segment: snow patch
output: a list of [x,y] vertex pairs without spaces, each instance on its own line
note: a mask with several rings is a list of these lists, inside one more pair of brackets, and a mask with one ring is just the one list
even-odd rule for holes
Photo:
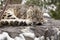
[[3,39],[11,40],[15,40],[9,36],[7,32],[2,32],[4,33],[0,34],[0,40],[5,40]]
[[19,37],[15,37],[15,40],[25,40],[24,36],[22,35],[24,34],[19,34]]
[[50,15],[48,13],[44,13],[43,16],[46,17],[50,18]]
[[22,5],[26,3],[26,0],[22,0],[22,4],[21,2]]

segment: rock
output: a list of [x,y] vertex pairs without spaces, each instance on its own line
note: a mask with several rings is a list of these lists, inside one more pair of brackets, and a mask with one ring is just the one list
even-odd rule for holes
[[11,28],[8,27],[6,28],[2,28],[1,31],[3,32],[7,32],[11,38],[16,38],[14,37],[19,36],[19,34],[23,33],[19,30],[21,29],[17,27],[9,27]]
[[7,32],[2,32],[4,33],[0,34],[0,40],[15,40],[9,36]]
[[60,40],[60,31],[58,31],[57,34],[57,40]]
[[26,37],[34,38],[35,36],[35,34],[33,33],[21,33]]
[[20,40],[25,40],[24,36],[22,35],[24,34],[19,34],[19,36]]
[[2,40],[7,39],[6,35],[2,34],[0,34],[0,40]]
[[25,35],[25,39],[28,40],[34,40],[34,39],[30,37],[26,37]]
[[45,30],[45,28],[43,27],[37,26],[31,29],[32,30],[34,31],[36,37],[44,36]]

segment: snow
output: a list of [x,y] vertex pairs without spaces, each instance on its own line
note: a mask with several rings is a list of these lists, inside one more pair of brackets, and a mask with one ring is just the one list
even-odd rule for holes
[[43,16],[45,17],[49,17],[50,19],[50,15],[48,13],[44,13]]
[[1,6],[1,1],[0,4]]
[[22,0],[22,4],[21,2],[22,5],[26,3],[26,0]]
[[15,40],[23,40],[19,38],[21,37],[15,37]]
[[23,33],[23,35],[27,37],[34,38],[35,37],[34,33]]
[[52,5],[46,7],[50,10],[56,11],[54,10],[56,10],[56,6],[54,4],[50,4]]
[[40,39],[43,40],[44,40],[44,36],[41,36]]
[[15,37],[15,40],[25,40],[24,36],[22,35],[24,34],[19,34],[19,37]]
[[6,38],[8,40],[15,40],[9,36],[7,32],[2,32],[4,33],[0,34],[0,40],[4,40]]
[[44,17],[50,17],[48,7],[47,9],[43,8],[42,12]]
[[57,35],[60,35],[60,31],[59,32],[58,30]]
[[0,34],[0,40],[3,40],[7,37],[2,34]]
[[35,40],[40,40],[40,39],[36,37],[36,38],[33,39]]

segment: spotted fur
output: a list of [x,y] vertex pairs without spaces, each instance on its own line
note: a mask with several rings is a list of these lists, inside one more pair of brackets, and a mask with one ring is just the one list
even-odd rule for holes
[[29,19],[29,21],[33,22],[37,23],[35,24],[42,23],[43,25],[44,19],[43,14],[40,8],[41,7],[35,6],[31,7],[33,6],[28,7],[26,6],[22,6],[20,7],[10,8],[5,11],[2,17],[2,19]]

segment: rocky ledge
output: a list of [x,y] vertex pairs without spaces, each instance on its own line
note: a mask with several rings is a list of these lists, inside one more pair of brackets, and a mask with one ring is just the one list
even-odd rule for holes
[[[14,39],[18,40],[19,38],[19,34],[23,34],[25,39],[26,40],[37,40],[35,39],[40,40],[38,39],[45,40],[43,39],[47,40],[51,39],[52,40],[60,40],[60,35],[59,37],[60,33],[60,20],[48,19],[46,20],[48,20],[47,23],[42,24],[44,25],[36,26],[38,25],[32,26],[16,26],[12,27],[14,26],[8,26],[10,27],[5,26],[0,28],[0,34],[3,34],[3,32],[7,32],[11,38],[12,37]],[[28,34],[29,34],[29,35],[28,36]],[[31,35],[32,35],[32,36],[31,37]]]

